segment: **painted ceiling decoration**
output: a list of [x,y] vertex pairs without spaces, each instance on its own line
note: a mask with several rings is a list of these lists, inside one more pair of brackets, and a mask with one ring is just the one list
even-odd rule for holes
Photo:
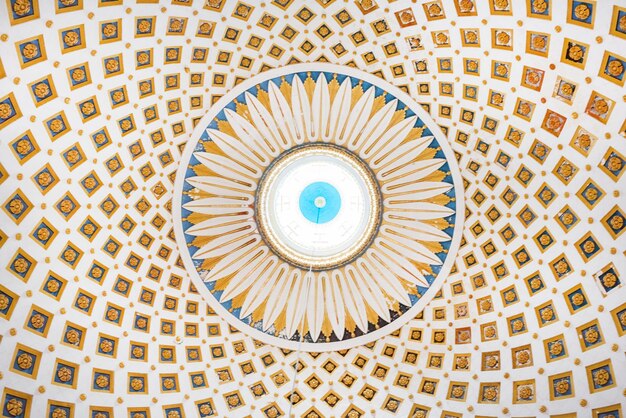
[[[178,418],[193,417],[367,417],[623,417],[626,368],[625,218],[626,111],[625,96],[626,4],[620,0],[396,0],[53,0],[2,0],[0,8],[0,318],[0,417]],[[252,232],[262,256],[240,268],[262,272],[275,266],[316,285],[313,300],[328,290],[323,304],[271,304],[250,288],[267,284],[263,275],[247,275],[255,283],[236,289],[214,258],[226,248],[230,257],[244,257],[241,249],[212,247],[206,231],[233,234],[218,205],[194,205],[223,187],[247,203],[260,196],[264,206],[243,208],[234,220]],[[414,180],[392,191],[376,156],[390,144],[372,140],[373,149],[350,147],[350,137],[329,134],[342,123],[347,127],[354,111],[371,106],[369,122],[397,98],[388,130],[412,127],[401,145],[389,149],[435,170],[424,178],[399,171]],[[404,221],[421,225],[422,244],[382,250],[394,196],[430,181],[439,195],[419,200],[455,211],[432,222],[410,216]],[[365,271],[365,266],[381,269],[410,268],[412,276],[385,275],[384,295],[372,295],[372,280],[343,299],[343,319],[333,272]],[[325,248],[287,232],[287,217],[320,230],[340,220],[354,232],[343,237],[327,227]],[[293,349],[301,333],[296,325],[301,318],[308,336],[301,350]],[[354,182],[351,188],[322,175],[327,170]],[[307,180],[305,185],[292,181],[291,169]],[[434,264],[401,262],[428,256]],[[288,330],[285,308],[296,312]],[[340,248],[342,257],[319,261]],[[370,237],[357,246],[352,236]],[[328,103],[317,113],[311,106]]]
[[[221,98],[201,120],[196,131],[199,141],[188,143],[179,170],[174,204],[183,221],[176,230],[181,248],[188,247],[190,257],[182,256],[189,271],[197,270],[196,287],[209,290],[207,298],[215,301],[213,308],[222,316],[260,340],[286,348],[315,351],[344,349],[368,343],[388,334],[419,313],[437,291],[449,271],[461,238],[463,208],[455,197],[462,196],[460,175],[453,154],[440,130],[424,110],[401,91],[368,74],[345,67],[317,63],[296,65],[266,72],[243,83]],[[442,139],[436,140],[430,128]]]

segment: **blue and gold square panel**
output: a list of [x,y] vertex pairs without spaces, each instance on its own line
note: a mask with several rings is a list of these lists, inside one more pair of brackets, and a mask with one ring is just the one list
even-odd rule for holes
[[10,146],[13,153],[18,162],[22,165],[28,161],[37,154],[41,150],[33,135],[31,131],[28,130],[22,134],[12,141],[10,142]]
[[18,248],[13,257],[9,262],[6,268],[9,272],[22,281],[27,282],[35,269],[37,264],[36,260],[21,248]]
[[20,41],[15,44],[21,68],[23,69],[46,60],[47,56],[43,36],[39,35],[37,36]]
[[61,156],[69,170],[72,171],[86,161],[86,158],[83,149],[77,141],[76,143],[67,148],[66,150],[62,151]]
[[606,390],[616,386],[616,382],[611,361],[612,360],[609,359],[587,366],[586,370],[590,393],[593,393]]
[[618,238],[624,231],[625,227],[624,225],[626,217],[623,209],[619,206],[615,205],[612,209],[608,211],[606,215],[602,218],[602,223],[605,228],[614,239]]
[[86,337],[87,332],[85,328],[78,325],[70,322],[66,322],[65,326],[61,340],[61,344],[62,344],[75,349],[82,350]]
[[109,218],[116,212],[119,207],[119,205],[115,199],[114,198],[114,197],[109,194],[102,201],[99,205],[100,210],[104,213],[107,218]]
[[58,231],[46,218],[42,218],[38,224],[34,228],[30,235],[31,238],[45,249],[47,249],[54,239],[58,235]]
[[561,399],[570,398],[575,396],[574,387],[574,382],[572,376],[572,372],[567,372],[548,377],[550,394],[550,400],[554,400]]
[[45,120],[44,121],[44,125],[49,135],[51,140],[54,141],[58,139],[67,133],[72,129],[63,110],[60,112]]
[[597,319],[594,320],[577,327],[578,336],[582,351],[586,351],[601,345],[605,343],[605,341],[601,329],[600,325]]
[[572,228],[580,221],[580,219],[568,204],[559,211],[557,213],[554,218],[561,227],[564,232],[568,232]]
[[575,247],[583,260],[588,261],[592,259],[604,249],[602,247],[591,231],[589,231],[584,235],[575,243]]
[[509,335],[512,336],[524,333],[528,331],[525,318],[523,314],[520,314],[506,319],[507,321],[509,331]]
[[156,20],[156,16],[144,16],[140,17],[135,17],[135,38],[149,37],[154,35],[155,24]]
[[99,151],[112,143],[110,136],[106,127],[104,127],[90,135],[93,143],[97,151]]
[[606,296],[610,292],[621,287],[622,283],[618,272],[613,263],[610,263],[607,265],[594,275],[594,277],[600,288],[602,294]]
[[595,408],[592,410],[593,418],[623,418],[622,411],[622,407],[620,403],[611,405],[599,408]]
[[76,364],[68,362],[63,360],[57,359],[54,366],[53,371],[52,384],[74,388],[75,389],[77,385],[78,379],[79,366]]
[[568,0],[567,15],[567,23],[573,24],[589,28],[593,28],[594,24],[596,7],[596,1],[588,1]]
[[146,344],[142,343],[135,342],[131,342],[129,352],[129,359],[137,361],[147,361],[147,356],[148,348]]
[[9,94],[1,98],[0,99],[0,128],[3,128],[13,122],[22,117],[22,112],[19,107],[13,93],[9,93]]
[[58,301],[61,297],[66,286],[67,281],[59,275],[51,271],[49,271],[46,276],[46,277],[42,282],[42,286],[40,290],[42,293],[47,295]]
[[74,404],[66,402],[53,400],[49,400],[47,409],[46,418],[52,418],[63,417],[74,418],[75,407]]
[[89,68],[89,64],[86,62],[81,64],[80,64],[67,68],[67,75],[71,91],[72,90],[87,85],[91,83],[91,77]]
[[153,63],[153,49],[151,48],[149,49],[139,50],[135,52],[136,69],[141,69],[145,68],[152,67]]
[[58,214],[62,216],[69,221],[78,210],[80,206],[78,202],[69,191],[58,200],[54,207]]
[[578,312],[589,306],[589,301],[581,285],[580,284],[568,290],[564,293],[564,297],[571,314],[577,313]]
[[122,74],[124,71],[123,56],[120,54],[117,55],[115,55],[103,58],[102,62],[102,66],[104,71],[104,77],[107,78]]
[[96,297],[93,295],[83,290],[79,289],[77,292],[73,305],[74,308],[86,314],[90,315],[93,308],[95,304]]
[[97,349],[97,354],[112,357],[116,357],[118,343],[118,339],[107,335],[99,334],[98,338]]
[[14,372],[33,379],[36,379],[41,360],[42,353],[30,347],[17,343],[10,369]]
[[551,19],[551,4],[552,0],[526,0],[527,12],[527,16],[529,17],[545,19]]
[[32,210],[33,206],[24,193],[18,188],[14,193],[7,198],[2,207],[4,211],[15,223],[19,225],[29,212]]
[[561,334],[544,341],[544,349],[547,363],[562,359],[567,357],[568,355],[566,344],[563,334]]
[[147,375],[134,373],[128,373],[128,392],[132,394],[136,394],[147,393],[148,387],[148,382]]
[[132,286],[132,282],[129,280],[123,277],[118,275],[113,286],[113,291],[125,297],[127,297],[130,290]]
[[[84,237],[90,242],[96,237],[98,233],[101,229],[101,227],[90,215],[84,219],[80,226],[77,228],[79,233]],[[103,276],[96,277],[96,274],[100,272],[96,272],[92,266],[88,274],[89,277],[98,282],[102,280]]]
[[161,374],[160,377],[160,387],[161,393],[174,392],[179,392],[178,376],[175,374]]
[[66,28],[59,30],[59,38],[61,49],[62,54],[86,48],[85,32],[83,24],[75,26]]
[[100,369],[93,369],[92,377],[91,390],[93,391],[113,393],[113,373],[114,372]]
[[566,256],[563,254],[558,256],[550,262],[550,267],[557,281],[561,280],[571,273],[573,271],[570,263]]
[[100,109],[97,100],[96,96],[93,96],[83,101],[76,104],[83,123],[93,119],[100,115]]
[[100,22],[99,26],[100,28],[100,35],[99,33],[100,40],[100,44],[104,44],[121,40],[122,32],[122,20],[120,19],[115,20]]
[[57,97],[57,93],[51,74],[38,80],[29,83],[29,89],[34,102],[37,107],[38,107],[52,100]]
[[605,51],[600,69],[598,75],[599,76],[619,86],[624,86],[626,78],[625,71],[626,73],[626,59],[616,53]]
[[604,156],[598,165],[602,171],[604,171],[613,181],[617,182],[620,178],[625,170],[626,162],[626,158],[620,154],[617,150],[610,146],[609,149]]
[[195,402],[196,407],[201,418],[208,417],[217,416],[217,411],[214,404],[213,400],[209,398],[210,399],[206,399],[200,400]]
[[124,309],[121,307],[108,302],[106,306],[104,316],[104,320],[115,325],[120,326],[122,322],[124,314]]
[[32,20],[36,19],[40,17],[39,0],[7,0],[6,2],[9,13],[8,14],[9,20],[11,25],[15,25]]
[[32,395],[10,389],[5,387],[2,394],[1,408],[2,416],[9,418],[29,418],[32,404]]
[[146,315],[138,313],[136,313],[133,322],[133,329],[144,332],[149,332],[150,326],[150,317]]
[[613,8],[613,12],[610,26],[609,33],[613,35],[621,38],[626,39],[626,7],[622,7],[615,5]]
[[115,258],[115,257],[121,249],[122,248],[122,244],[114,238],[111,235],[109,238],[104,244],[102,248],[103,251],[113,258]]

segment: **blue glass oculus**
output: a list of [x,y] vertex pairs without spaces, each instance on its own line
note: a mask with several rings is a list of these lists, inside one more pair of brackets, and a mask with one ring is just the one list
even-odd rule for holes
[[335,187],[326,182],[315,182],[308,185],[300,194],[299,203],[300,210],[304,217],[311,222],[320,224],[328,222],[335,218],[341,207],[341,196]]

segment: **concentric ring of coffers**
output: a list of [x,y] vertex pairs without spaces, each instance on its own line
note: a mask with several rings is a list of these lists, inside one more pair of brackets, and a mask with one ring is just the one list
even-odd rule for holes
[[[399,89],[381,79],[352,68],[322,63],[306,63],[267,71],[240,84],[216,103],[201,120],[185,150],[177,176],[173,209],[176,234],[184,263],[195,284],[213,309],[233,326],[263,342],[284,348],[311,351],[341,350],[368,343],[396,330],[418,313],[436,293],[450,270],[460,243],[464,209],[461,177],[452,152],[442,132],[425,110]],[[260,231],[256,216],[258,187],[264,176],[282,154],[311,144],[328,145],[355,155],[373,175],[380,194],[380,220],[372,237],[359,255],[348,262],[314,270],[282,258]]]

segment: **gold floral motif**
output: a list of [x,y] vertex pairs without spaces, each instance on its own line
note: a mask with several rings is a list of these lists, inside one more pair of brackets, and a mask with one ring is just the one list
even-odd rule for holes
[[24,353],[22,353],[17,359],[17,363],[20,369],[25,370],[26,370],[32,367],[33,363],[33,358],[30,354]]
[[587,5],[583,4],[580,4],[574,8],[574,14],[576,18],[581,20],[585,20],[589,17],[591,12]]
[[583,57],[584,51],[581,46],[574,44],[568,48],[567,53],[569,58],[574,61],[578,61],[582,59]]
[[64,126],[63,122],[59,119],[54,119],[50,122],[49,126],[51,131],[56,134],[57,133],[61,132],[64,127]]
[[489,401],[494,401],[497,399],[498,395],[498,391],[496,387],[495,387],[490,386],[485,388],[483,393],[483,397]]
[[10,398],[7,403],[5,407],[8,413],[12,416],[17,416],[21,415],[24,409],[24,401],[20,399],[14,398]]
[[36,44],[29,42],[22,48],[22,55],[28,59],[32,59],[39,54],[39,49]]
[[25,206],[22,200],[18,198],[15,198],[10,201],[9,206],[9,210],[12,214],[17,215],[21,214],[25,208]]
[[107,23],[102,29],[102,31],[103,35],[107,38],[111,38],[117,34],[117,26],[111,23]]
[[607,288],[611,288],[615,286],[617,282],[617,278],[616,275],[611,272],[608,272],[603,276],[601,280],[603,285]]
[[532,3],[533,10],[538,13],[544,13],[547,9],[548,5],[545,0],[533,0]]
[[42,99],[50,95],[50,90],[49,86],[45,83],[43,82],[39,82],[41,83],[36,84],[34,89],[34,93],[36,97]]
[[3,293],[0,293],[0,311],[2,311],[8,308],[9,307],[9,303],[10,301],[8,296]]
[[67,413],[65,409],[60,408],[56,408],[52,411],[51,418],[67,418]]
[[62,382],[66,383],[72,380],[73,376],[73,374],[72,369],[64,366],[60,368],[59,368],[56,374],[58,379]]
[[549,321],[553,319],[554,317],[554,311],[549,307],[545,308],[541,311],[541,318],[545,321]]
[[13,11],[16,15],[21,16],[25,16],[31,13],[32,9],[32,1],[30,0],[16,0],[13,4]]
[[90,300],[87,296],[83,295],[81,295],[77,300],[76,304],[79,308],[83,309],[87,309],[88,308],[90,304]]
[[530,360],[530,353],[527,351],[529,350],[524,350],[517,353],[516,358],[518,363],[523,365],[524,364],[528,363]]
[[595,328],[591,328],[584,333],[584,337],[585,342],[592,344],[598,342],[599,338],[600,337],[598,332]]
[[76,68],[78,69],[73,70],[71,76],[72,78],[75,82],[79,82],[85,79],[86,75],[84,70],[80,68]]
[[528,386],[523,386],[519,388],[519,398],[525,400],[531,399],[533,395],[533,392],[532,387]]
[[593,381],[596,386],[604,386],[610,381],[611,377],[608,371],[604,369],[600,369],[598,370],[593,372]]
[[453,397],[457,398],[461,398],[464,396],[465,392],[464,388],[459,386],[455,386],[452,391],[451,393]]
[[593,253],[596,249],[596,245],[594,241],[590,240],[587,240],[583,245],[583,251],[588,254],[589,254]]
[[576,306],[578,306],[582,305],[585,301],[585,299],[582,294],[578,293],[575,293],[571,298],[572,303]]
[[72,31],[68,31],[64,36],[63,40],[65,44],[69,47],[72,47],[78,45],[80,40],[79,36],[76,32]]
[[551,345],[549,351],[551,355],[556,356],[560,355],[563,351],[563,344],[559,341],[557,341],[552,344]]
[[76,345],[80,342],[80,336],[79,332],[73,329],[69,329],[65,334],[65,340],[71,344]]
[[143,357],[144,353],[144,349],[142,347],[136,346],[132,348],[132,355],[137,358],[139,358]]
[[5,103],[0,103],[0,118],[3,119],[8,119],[11,115],[13,113],[13,109],[9,104]]
[[98,375],[95,381],[96,385],[100,388],[106,388],[109,386],[109,382],[110,382],[109,376],[103,374],[99,374],[101,375]]

